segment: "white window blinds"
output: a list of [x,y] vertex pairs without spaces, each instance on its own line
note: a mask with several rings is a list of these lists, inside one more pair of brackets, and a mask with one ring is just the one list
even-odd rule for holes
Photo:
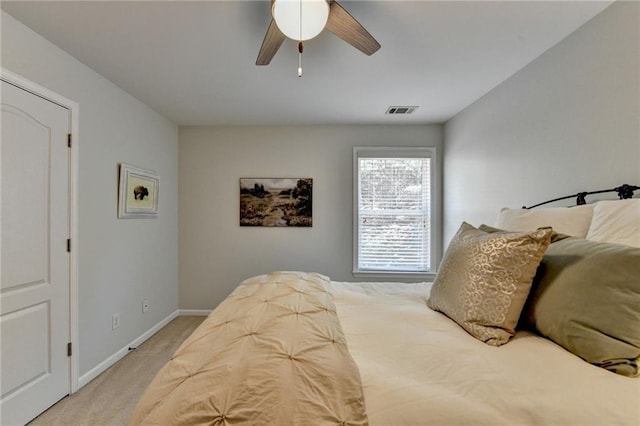
[[432,159],[429,151],[398,152],[391,149],[386,151],[357,152],[357,197],[356,210],[357,230],[356,271],[401,272],[427,272],[431,270],[431,189]]

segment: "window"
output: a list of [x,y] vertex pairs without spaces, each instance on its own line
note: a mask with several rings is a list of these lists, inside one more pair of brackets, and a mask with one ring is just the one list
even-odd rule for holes
[[354,224],[354,274],[379,274],[383,273],[400,274],[431,274],[435,268],[434,243],[434,227],[435,148],[369,148],[355,147],[354,152],[354,179],[355,213]]

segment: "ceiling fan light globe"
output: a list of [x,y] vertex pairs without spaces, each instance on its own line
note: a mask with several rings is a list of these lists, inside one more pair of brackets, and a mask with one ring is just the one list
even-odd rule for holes
[[[287,37],[294,40],[303,41],[311,39],[317,36],[325,28],[329,14],[329,5],[326,0],[274,0],[272,7],[272,15],[280,31]],[[300,10],[302,6],[302,15]]]

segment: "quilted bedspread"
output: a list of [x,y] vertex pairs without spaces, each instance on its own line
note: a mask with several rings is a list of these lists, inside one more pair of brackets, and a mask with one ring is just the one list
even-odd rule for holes
[[358,368],[349,353],[329,288],[329,279],[321,274],[294,272],[278,272],[248,279],[235,289],[182,345],[154,379],[139,402],[130,421],[131,425],[149,424],[158,425],[211,425],[240,424],[263,425],[308,425],[313,418],[313,424],[364,425],[368,424]]

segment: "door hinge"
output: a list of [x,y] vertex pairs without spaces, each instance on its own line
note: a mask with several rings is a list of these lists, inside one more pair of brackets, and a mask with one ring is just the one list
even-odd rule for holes
[[72,344],[70,341],[67,345],[67,356],[70,357],[72,356]]
[[70,148],[72,147],[72,135],[70,132],[68,135],[67,141],[69,149]]
[[71,250],[71,239],[67,239],[67,252],[69,252],[70,254]]

